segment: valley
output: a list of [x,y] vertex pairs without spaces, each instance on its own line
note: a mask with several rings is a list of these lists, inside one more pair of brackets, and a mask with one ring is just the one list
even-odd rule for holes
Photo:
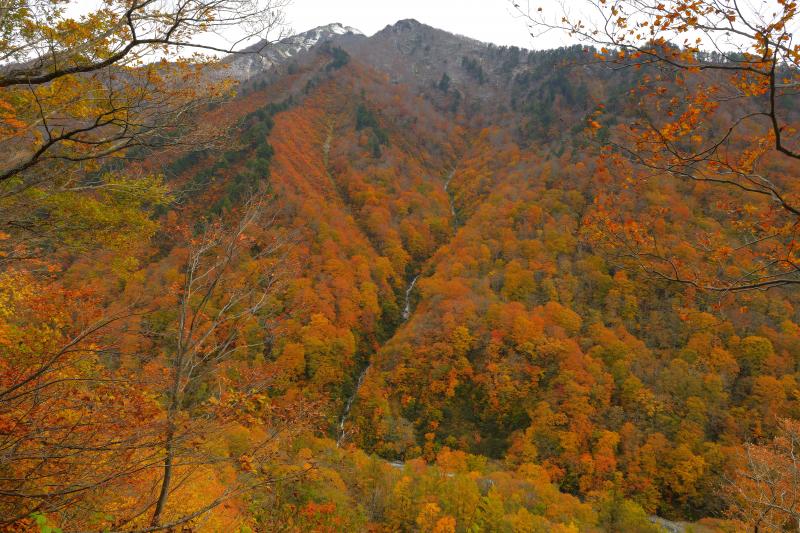
[[[582,45],[537,51],[487,44],[406,18],[369,36],[339,22],[252,46],[207,65],[182,59],[156,66],[135,63],[98,81],[88,73],[62,103],[57,84],[0,95],[0,140],[19,150],[67,126],[49,127],[65,109],[86,121],[93,111],[80,92],[108,95],[110,141],[67,134],[64,149],[99,150],[131,142],[98,163],[67,151],[0,183],[0,349],[0,531],[309,531],[542,532],[777,531],[799,515],[794,456],[800,433],[800,306],[794,268],[799,160],[778,157],[775,133],[758,125],[740,134],[736,113],[758,116],[765,92],[745,74],[724,86],[731,60],[679,49],[666,67],[649,57]],[[121,94],[143,106],[139,144],[128,140]],[[778,105],[790,124],[800,119],[797,94],[786,92]],[[6,109],[35,109],[26,129],[3,117]],[[182,98],[176,121],[163,126],[159,113]],[[147,92],[161,84],[173,90],[162,101]],[[678,61],[688,61],[693,79],[675,72]],[[779,74],[789,80],[798,73],[787,66]]]

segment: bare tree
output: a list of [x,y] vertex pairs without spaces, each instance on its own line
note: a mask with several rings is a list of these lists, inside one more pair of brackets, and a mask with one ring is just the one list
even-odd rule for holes
[[[14,333],[13,340],[0,339],[0,526],[20,526],[33,513],[54,513],[72,528],[94,527],[107,502],[126,498],[103,527],[121,531],[157,531],[195,520],[230,497],[275,480],[268,467],[278,440],[313,420],[303,404],[280,409],[266,400],[271,378],[264,375],[231,380],[224,372],[237,359],[237,372],[247,368],[245,355],[261,342],[259,323],[268,314],[283,271],[282,248],[263,201],[254,198],[241,209],[242,218],[231,225],[214,221],[190,247],[184,269],[186,281],[168,305],[181,320],[155,335],[150,351],[137,354],[143,359],[161,358],[167,374],[147,375],[140,365],[117,369],[124,337],[148,337],[154,332],[137,329],[155,315],[152,302],[119,303],[91,299],[91,286],[67,288],[60,285],[57,264],[68,264],[65,241],[92,241],[95,230],[110,225],[108,215],[136,214],[129,224],[152,224],[150,207],[169,196],[159,178],[146,168],[134,170],[108,164],[142,147],[169,158],[171,149],[216,147],[227,126],[223,121],[202,120],[212,104],[232,95],[233,82],[218,74],[217,53],[241,53],[252,38],[267,46],[282,29],[284,0],[108,0],[86,10],[82,2],[0,0],[0,322]],[[175,494],[191,483],[201,468],[226,462],[236,464],[237,480],[221,494],[193,508],[176,510]],[[243,421],[258,425],[264,437],[241,458],[198,451],[199,444]]]
[[800,466],[798,462],[800,449],[800,426],[796,421],[788,420],[782,421],[780,432],[772,442],[760,445],[750,444],[745,446],[740,465],[733,476],[725,485],[725,491],[731,502],[731,514],[742,520],[753,533],[762,533],[792,530],[800,532]]
[[[286,243],[276,237],[268,242],[254,242],[252,231],[262,232],[272,224],[275,216],[266,214],[263,200],[254,197],[244,207],[241,219],[230,227],[220,224],[210,224],[189,252],[184,267],[184,280],[177,302],[177,325],[170,335],[168,364],[171,380],[165,392],[166,410],[163,431],[163,472],[151,522],[152,528],[160,525],[174,484],[173,477],[183,462],[196,465],[199,459],[193,451],[184,446],[191,436],[209,431],[208,423],[215,427],[212,431],[219,431],[219,419],[215,416],[207,418],[193,412],[191,423],[186,419],[192,402],[189,398],[198,383],[217,377],[222,364],[237,353],[262,350],[263,338],[254,342],[246,337],[245,326],[262,318],[279,283],[284,280],[285,262],[280,256]],[[246,385],[248,395],[263,394],[268,382]],[[252,463],[258,455],[257,451],[265,446],[266,442],[260,444],[247,460]],[[275,428],[268,438],[275,438],[281,429]],[[246,261],[248,274],[241,268]],[[257,245],[258,249],[254,254],[251,249]],[[247,468],[256,469],[251,463]]]
[[[157,531],[193,521],[227,500],[287,478],[276,469],[286,439],[314,427],[319,405],[294,402],[289,406],[273,405],[268,396],[273,379],[263,368],[251,366],[254,355],[262,353],[265,335],[261,324],[272,318],[272,307],[289,269],[284,253],[287,243],[262,195],[247,200],[234,222],[211,221],[185,252],[182,284],[175,289],[173,310],[132,304],[111,315],[99,308],[91,324],[66,337],[44,358],[28,356],[32,349],[21,344],[12,358],[17,368],[2,367],[0,401],[0,525],[16,525],[34,513],[56,513],[74,528],[86,527],[108,504],[116,510],[106,526],[111,531]],[[228,464],[238,474],[223,491],[190,508],[172,499],[210,470]],[[113,341],[126,334],[151,339],[147,353],[127,357],[156,360],[160,370],[150,375],[142,369],[116,370],[106,359],[121,349]],[[258,437],[235,457],[203,446],[241,425],[257,428]],[[31,317],[29,344],[48,341],[48,325],[37,315]],[[155,315],[166,312],[176,318],[156,333],[146,326]],[[4,298],[4,280],[0,279],[0,301],[13,312]],[[288,476],[293,479],[306,473],[296,470]],[[40,324],[41,335],[33,334]]]

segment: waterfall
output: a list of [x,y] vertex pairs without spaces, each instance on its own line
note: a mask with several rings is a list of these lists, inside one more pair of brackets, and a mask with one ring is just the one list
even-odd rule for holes
[[357,381],[355,389],[345,404],[345,408],[341,417],[339,425],[339,436],[337,440],[337,447],[340,447],[346,436],[345,425],[356,397],[362,385],[370,365],[368,364],[361,373]]
[[444,185],[444,191],[447,193],[449,202],[450,212],[455,220],[456,214],[454,203],[452,196],[449,191],[449,185],[455,174],[456,170],[455,167],[449,174]]
[[402,315],[403,320],[407,321],[410,316],[411,312],[410,303],[410,295],[413,290],[416,283],[420,275],[416,275],[413,279],[410,284],[407,288],[405,294],[405,301],[403,310]]
[[[371,367],[371,363],[368,363],[359,376],[353,392],[346,402],[339,424],[339,435],[337,439],[337,447],[341,447],[347,435],[345,429],[345,425],[349,417],[352,407],[365,379],[367,373]],[[419,277],[417,274],[413,279],[405,291],[405,299],[402,317],[405,322],[411,315],[410,296]]]
[[[367,373],[371,366],[369,361],[360,374],[353,391],[346,403],[338,425],[338,430],[337,447],[340,447],[347,437],[345,426],[349,418],[351,410],[365,379]],[[420,276],[419,274],[414,277],[406,288],[402,316],[403,321],[407,321],[411,315],[411,295]],[[456,211],[452,196],[449,191],[449,186],[455,174],[456,170],[454,167],[447,176],[444,186],[444,191],[448,196],[450,211],[455,224],[456,216]],[[391,466],[401,467],[403,463],[398,463]],[[328,151],[327,146],[324,150],[326,156]]]

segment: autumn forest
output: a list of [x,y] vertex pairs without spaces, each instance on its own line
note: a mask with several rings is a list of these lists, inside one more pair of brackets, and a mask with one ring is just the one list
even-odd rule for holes
[[[771,0],[755,7],[733,0],[575,0],[587,9],[508,3],[510,25],[571,36],[574,46],[537,51],[478,42],[408,18],[369,36],[337,23],[298,34],[287,33],[284,0],[106,0],[80,13],[70,0],[0,0],[0,531],[7,532],[653,532],[800,532],[800,182],[800,45],[793,40],[800,18],[795,0]],[[244,47],[211,36],[247,32]]]

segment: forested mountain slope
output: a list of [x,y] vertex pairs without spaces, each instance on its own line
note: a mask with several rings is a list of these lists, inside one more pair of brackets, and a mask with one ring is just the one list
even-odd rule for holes
[[[795,297],[778,293],[752,295],[733,304],[620,268],[593,235],[596,199],[628,179],[594,156],[582,128],[599,101],[613,101],[621,118],[635,110],[624,101],[642,73],[615,77],[591,61],[591,53],[578,48],[539,53],[493,47],[403,20],[370,38],[335,41],[293,69],[293,76],[312,76],[287,110],[277,114],[269,141],[274,150],[269,181],[290,225],[298,230],[296,278],[292,280],[284,303],[291,320],[279,321],[270,357],[292,385],[329,400],[328,429],[335,436],[337,419],[361,372],[370,364],[345,424],[347,441],[391,459],[432,458],[444,446],[502,460],[511,468],[531,462],[543,465],[562,490],[586,497],[614,483],[648,512],[695,519],[720,513],[725,506],[717,489],[733,446],[776,430],[777,417],[797,414]],[[658,209],[658,231],[678,238],[690,236],[694,224],[713,225],[713,206],[678,204],[679,184],[665,178],[652,182],[652,194],[630,207],[629,217]],[[402,318],[405,291],[414,279],[408,321]],[[327,54],[334,58],[321,70],[312,62]],[[339,49],[349,57],[342,66],[331,51]]]
[[[710,294],[654,277],[630,265],[608,231],[638,222],[656,234],[661,244],[679,249],[685,264],[700,264],[701,254],[688,243],[698,236],[728,231],[726,208],[704,186],[648,175],[645,195],[633,195],[629,184],[643,175],[627,161],[598,156],[617,124],[636,115],[636,89],[649,70],[612,73],[581,47],[539,52],[487,45],[406,19],[369,37],[345,30],[308,32],[316,38],[278,57],[232,65],[242,82],[235,99],[202,111],[207,119],[235,122],[227,145],[173,156],[146,152],[131,168],[162,173],[175,202],[153,206],[150,235],[125,248],[125,258],[115,264],[117,249],[91,258],[63,257],[64,287],[90,272],[105,281],[86,297],[100,310],[150,299],[161,306],[158,313],[115,335],[122,341],[98,360],[154,384],[159,368],[160,341],[175,328],[174,290],[200,223],[214,217],[235,218],[252,190],[269,201],[270,227],[242,238],[247,245],[226,287],[253,276],[260,262],[269,260],[277,280],[256,320],[240,327],[249,341],[220,371],[197,379],[183,401],[188,420],[200,418],[209,403],[248,415],[227,420],[224,433],[199,446],[237,460],[237,466],[204,466],[204,481],[189,477],[182,494],[195,492],[205,483],[219,493],[241,476],[260,472],[238,453],[274,424],[291,427],[274,440],[264,470],[281,481],[234,499],[197,528],[312,531],[659,531],[646,516],[698,522],[697,531],[739,531],[726,515],[730,500],[726,484],[738,467],[743,443],[773,438],[783,417],[800,418],[800,320],[797,295],[788,288],[742,294]],[[225,382],[261,390],[258,406],[216,392]],[[0,293],[0,319],[11,321],[15,289]],[[601,101],[613,113],[593,133],[586,129]],[[143,387],[141,401],[155,410],[159,392]],[[259,252],[280,241],[280,253],[264,260]],[[113,526],[118,517],[111,512],[93,523]],[[20,286],[19,280],[2,278],[0,290]],[[13,335],[0,330],[0,343],[13,343]]]

